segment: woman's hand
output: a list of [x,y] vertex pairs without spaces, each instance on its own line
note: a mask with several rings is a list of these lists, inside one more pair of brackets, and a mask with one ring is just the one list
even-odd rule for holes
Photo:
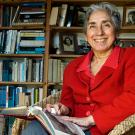
[[62,119],[73,122],[74,123],[80,126],[85,127],[89,127],[95,125],[95,123],[92,115],[89,115],[91,116],[80,118],[74,117],[62,116]]
[[51,109],[54,108],[57,115],[68,115],[69,113],[69,108],[64,105],[61,103],[57,103],[53,105],[51,104],[47,104],[45,109],[49,111],[50,113],[51,111]]

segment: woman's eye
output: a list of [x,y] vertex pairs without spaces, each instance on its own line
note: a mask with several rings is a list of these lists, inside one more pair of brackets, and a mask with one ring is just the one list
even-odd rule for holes
[[95,28],[95,26],[94,25],[90,25],[89,28],[90,29]]
[[109,24],[104,24],[105,27],[111,27],[111,25]]

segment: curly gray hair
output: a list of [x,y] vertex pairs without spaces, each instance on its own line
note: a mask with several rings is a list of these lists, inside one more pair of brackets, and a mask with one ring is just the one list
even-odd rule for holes
[[90,15],[95,11],[100,10],[106,10],[109,16],[110,16],[115,28],[115,30],[118,34],[121,28],[121,20],[120,13],[118,11],[117,7],[114,5],[110,3],[106,2],[99,2],[101,3],[92,4],[90,5],[86,13],[86,16],[84,26],[84,30],[85,34],[87,31],[87,27]]

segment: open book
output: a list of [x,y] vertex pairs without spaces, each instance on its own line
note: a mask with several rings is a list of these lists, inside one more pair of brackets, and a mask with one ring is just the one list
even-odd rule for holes
[[23,107],[6,108],[1,108],[0,111],[0,115],[8,116],[19,117],[17,118],[28,119],[37,119],[43,126],[50,135],[85,135],[82,129],[77,125],[71,122],[63,120],[60,116],[56,116],[56,115],[51,113],[47,111],[43,111],[41,107],[37,106],[29,106],[31,107],[21,106]]

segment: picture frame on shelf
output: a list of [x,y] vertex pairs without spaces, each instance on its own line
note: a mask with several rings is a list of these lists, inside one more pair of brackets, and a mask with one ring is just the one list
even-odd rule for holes
[[86,40],[85,34],[83,33],[77,33],[77,49],[76,54],[85,54],[89,52],[90,50],[90,46]]
[[77,45],[76,44],[76,35],[71,33],[60,33],[60,45],[61,53],[63,53],[74,54],[76,50]]
[[126,8],[125,6],[124,15],[125,15],[124,18],[124,25],[127,26],[135,26],[135,6],[127,6]]
[[82,27],[84,24],[86,13],[86,12],[88,8],[89,7],[78,7],[77,14],[77,18],[76,25]]

